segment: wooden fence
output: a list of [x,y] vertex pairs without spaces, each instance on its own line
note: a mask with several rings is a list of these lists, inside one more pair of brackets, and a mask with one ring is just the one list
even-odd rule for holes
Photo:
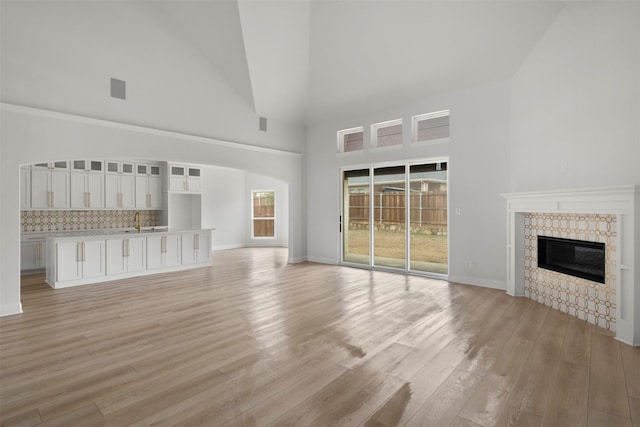
[[[440,192],[416,193],[412,192],[410,196],[410,222],[412,227],[431,226],[447,226],[447,192]],[[379,192],[374,194],[374,224],[405,224],[405,193],[397,192]],[[369,194],[359,193],[349,194],[349,223],[357,222],[368,223],[369,219]]]

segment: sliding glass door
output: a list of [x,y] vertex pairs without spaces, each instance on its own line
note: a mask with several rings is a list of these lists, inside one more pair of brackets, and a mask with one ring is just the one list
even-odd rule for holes
[[345,171],[342,174],[343,190],[341,224],[342,240],[342,259],[344,263],[439,275],[448,275],[448,189],[446,160],[412,164],[406,164]]
[[345,171],[343,175],[343,213],[341,217],[341,228],[343,239],[343,262],[359,264],[370,265],[371,261],[370,256],[370,223],[371,219],[370,210],[370,173],[369,169]]
[[373,243],[374,265],[404,269],[406,268],[406,240],[405,231],[406,227],[405,208],[405,166],[375,168],[373,172]]
[[413,165],[409,166],[409,176],[411,195],[408,201],[410,216],[410,232],[408,236],[410,255],[410,264],[409,269],[413,271],[443,274],[448,274],[448,227],[447,208],[448,204],[447,181],[447,162]]

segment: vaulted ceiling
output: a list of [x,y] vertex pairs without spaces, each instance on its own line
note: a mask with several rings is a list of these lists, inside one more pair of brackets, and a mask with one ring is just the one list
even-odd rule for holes
[[287,0],[281,1],[253,0],[178,1],[170,0],[160,3],[163,9],[219,70],[241,97],[254,108],[258,115],[298,123],[361,111],[375,110],[377,104],[399,105],[436,94],[487,82],[509,79],[545,32],[563,6],[560,1],[407,1],[399,0],[375,1]]
[[[396,105],[401,106],[438,94],[493,81],[503,81],[513,75],[544,34],[564,5],[563,1],[493,0],[442,1],[426,0],[122,0],[71,0],[23,1],[1,0],[21,7],[12,9],[9,35],[20,33],[21,40],[9,45],[12,49],[8,66],[21,67],[15,58],[31,54],[26,63],[45,64],[51,31],[56,31],[56,43],[64,42],[64,47],[51,46],[61,57],[50,63],[57,66],[65,62],[72,73],[91,66],[94,73],[116,72],[143,60],[124,56],[128,52],[146,53],[148,74],[153,77],[165,45],[175,45],[169,37],[176,37],[189,45],[165,58],[176,61],[195,50],[206,59],[208,72],[221,76],[241,102],[260,116],[302,125],[330,118],[371,112]],[[29,30],[20,29],[22,20],[40,34],[32,40],[27,53],[18,54],[21,44],[31,42]],[[85,63],[71,56],[73,50],[87,52]],[[201,77],[206,68],[201,67],[193,72]],[[48,77],[44,76],[39,82],[46,84]]]

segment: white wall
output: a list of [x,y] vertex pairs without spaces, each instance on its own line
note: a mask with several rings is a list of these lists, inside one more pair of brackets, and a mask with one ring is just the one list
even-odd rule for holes
[[[508,145],[509,95],[507,83],[496,83],[435,97],[405,108],[388,108],[375,115],[347,118],[343,120],[311,126],[308,132],[306,157],[308,258],[313,261],[333,263],[339,262],[339,241],[338,224],[340,191],[339,172],[341,167],[387,162],[423,159],[445,156],[449,156],[450,238],[450,277],[452,281],[504,288],[506,279],[506,204],[499,194],[509,190]],[[336,131],[365,125],[365,141],[370,139],[369,124],[399,118],[403,118],[405,147],[376,150],[367,149],[360,153],[336,154]],[[450,108],[451,137],[449,143],[409,145],[411,116]],[[453,214],[457,207],[461,209],[460,217]],[[469,267],[469,261],[475,264],[475,268]]]
[[640,27],[640,2],[568,2],[537,46],[528,57],[511,81],[511,191],[528,191],[633,184],[640,184]]
[[[244,196],[246,203],[246,219],[244,224],[245,236],[245,245],[250,247],[265,246],[288,246],[289,226],[289,187],[286,182],[266,176],[254,173],[247,172],[246,176]],[[266,238],[252,239],[251,209],[252,207],[251,196],[253,190],[271,190],[275,192],[275,238]]]
[[[7,255],[0,258],[0,315],[20,312],[19,263],[19,199],[18,176],[20,164],[82,157],[152,159],[228,167],[271,176],[288,183],[292,195],[289,201],[289,255],[291,261],[304,261],[306,246],[302,201],[301,153],[304,148],[305,128],[270,119],[267,132],[258,131],[258,118],[252,107],[221,75],[211,62],[161,11],[154,2],[0,2],[1,88],[0,179],[3,203],[0,207],[0,253]],[[127,101],[110,98],[110,77],[127,81]]]
[[19,165],[47,160],[90,157],[145,159],[151,157],[158,160],[170,161],[178,159],[187,163],[222,166],[243,170],[250,170],[286,182],[290,190],[289,207],[289,261],[296,262],[305,259],[306,242],[303,235],[302,201],[303,193],[300,164],[302,158],[298,154],[263,148],[251,148],[244,145],[165,132],[49,112],[2,105],[0,112],[1,127],[0,132],[0,169],[3,201],[0,226],[2,237],[0,244],[4,257],[0,259],[0,315],[20,312],[19,250]]
[[246,171],[216,167],[206,167],[203,172],[202,217],[202,228],[216,228],[213,233],[212,246],[214,250],[243,247],[246,240],[246,219],[248,207],[245,195],[245,189]]
[[[1,1],[1,94],[3,102],[97,118],[237,142],[298,152],[303,146],[304,129],[269,118],[267,133],[259,131],[257,113],[221,74],[212,62],[164,12],[160,2],[146,1],[54,1]],[[127,101],[109,97],[111,77],[127,81]],[[228,17],[237,19],[237,14]]]

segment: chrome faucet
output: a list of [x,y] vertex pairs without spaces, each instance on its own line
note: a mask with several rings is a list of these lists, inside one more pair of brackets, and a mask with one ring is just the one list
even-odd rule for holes
[[134,219],[134,220],[136,223],[135,227],[138,233],[142,232],[141,231],[141,225],[140,216],[140,212],[135,212]]

